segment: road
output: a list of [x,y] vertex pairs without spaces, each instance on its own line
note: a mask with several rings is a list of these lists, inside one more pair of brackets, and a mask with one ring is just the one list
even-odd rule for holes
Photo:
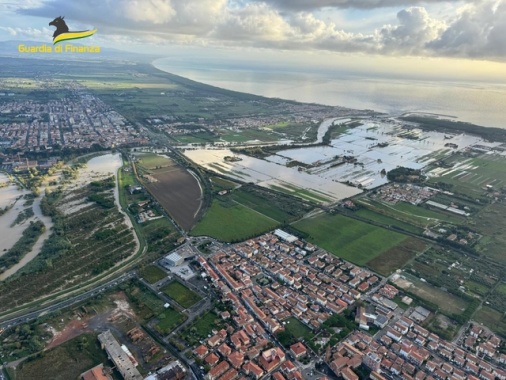
[[11,319],[4,321],[0,323],[0,329],[12,327],[28,322],[32,321],[46,314],[55,312],[76,304],[82,302],[118,285],[119,284],[137,276],[136,271],[132,271],[125,273],[120,276],[94,288],[83,293],[60,302],[53,304],[49,306],[40,308],[34,311],[29,312]]

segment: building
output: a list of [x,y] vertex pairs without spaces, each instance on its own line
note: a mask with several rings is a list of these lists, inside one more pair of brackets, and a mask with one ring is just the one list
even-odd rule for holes
[[117,369],[125,380],[142,380],[143,378],[139,372],[136,367],[136,363],[133,362],[131,357],[128,354],[117,341],[109,330],[108,330],[98,335],[98,338],[101,344],[102,349],[105,349],[110,359],[115,365]]
[[284,231],[280,229],[276,229],[274,232],[274,235],[289,243],[292,243],[298,240],[298,238],[297,237],[287,233]]
[[377,373],[380,373],[380,368],[381,360],[379,356],[376,353],[372,352],[368,352],[363,358],[363,364],[365,365],[373,371]]
[[296,359],[298,359],[306,355],[307,354],[307,350],[305,346],[300,342],[298,342],[290,346],[290,350]]
[[80,375],[80,380],[112,380],[112,378],[106,371],[103,366],[103,364],[100,364],[85,372]]
[[177,360],[160,369],[154,374],[151,374],[143,380],[175,380],[182,379],[186,377],[186,370],[178,360]]
[[175,252],[174,252],[169,255],[165,257],[164,262],[165,263],[169,266],[172,267],[182,265],[184,262],[184,258],[177,253]]

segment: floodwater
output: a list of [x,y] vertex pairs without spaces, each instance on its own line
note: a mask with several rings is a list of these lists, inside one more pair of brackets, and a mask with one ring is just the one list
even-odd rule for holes
[[[115,176],[116,184],[114,191],[115,204],[120,212],[124,217],[124,222],[129,228],[133,228],[132,222],[126,213],[122,209],[119,202],[118,177],[117,174],[123,163],[122,158],[120,153],[111,153],[95,157],[88,161],[86,167],[82,169],[80,169],[78,178],[68,187],[69,191],[83,186],[93,181],[104,179],[113,175]],[[60,207],[64,213],[69,213],[76,212],[81,208],[85,207],[88,202],[84,199],[82,203],[76,202],[69,202],[60,206]],[[140,245],[136,234],[133,232],[136,244],[135,253],[139,249]]]
[[[122,159],[120,153],[108,154],[93,158],[87,163],[87,167],[80,170],[78,178],[73,183],[68,186],[68,189],[73,189],[81,187],[94,180],[100,180],[115,174],[116,186],[114,192],[115,202],[119,210],[124,216],[124,222],[129,228],[133,227],[129,217],[122,211],[119,202],[119,198],[117,172],[122,165]],[[0,280],[4,280],[15,273],[26,265],[38,255],[44,242],[50,235],[53,224],[51,218],[43,216],[40,207],[40,202],[45,193],[45,187],[40,196],[35,201],[33,205],[34,215],[30,220],[40,220],[44,223],[46,230],[37,241],[31,251],[24,256],[20,262],[0,275]],[[9,231],[8,236],[11,246],[20,238],[27,222],[14,234],[10,225],[17,215],[23,208],[14,206],[12,215],[7,214],[0,218],[0,231]],[[2,238],[0,241],[0,247],[5,244],[4,233],[2,233]],[[136,234],[134,234],[137,246],[135,252],[140,247]],[[5,222],[2,220],[9,215],[9,218],[5,218]]]
[[[22,198],[24,194],[28,193],[28,191],[18,189],[17,185],[11,183],[8,186],[0,188],[0,208],[4,208],[9,206],[14,205],[12,208],[0,217],[0,257],[18,241],[27,225],[28,221],[26,221],[22,224],[17,224],[11,228],[11,226],[20,212],[26,208],[22,206],[24,202]],[[0,172],[0,183],[5,183],[9,182],[8,176]]]
[[[350,182],[356,185],[360,185],[367,189],[375,188],[388,182],[386,176],[380,173],[383,169],[387,172],[399,166],[408,167],[414,169],[421,169],[434,161],[436,156],[442,157],[456,150],[463,150],[471,145],[478,144],[487,145],[484,141],[478,137],[463,134],[457,135],[452,135],[435,132],[427,132],[417,129],[413,130],[411,134],[414,138],[402,137],[406,132],[394,121],[387,122],[369,120],[363,125],[352,129],[331,142],[330,146],[312,147],[280,151],[276,155],[265,158],[269,161],[293,160],[317,166],[307,171],[312,175],[329,181]],[[352,156],[357,158],[358,163],[347,163],[336,165],[337,156]],[[458,145],[457,149],[445,147],[448,142]],[[382,147],[377,144],[387,145]]]
[[[234,154],[229,149],[201,149],[197,150],[186,150],[185,155],[196,163],[216,172],[225,174],[245,182],[253,182],[260,186],[269,188],[273,186],[283,187],[289,189],[294,187],[316,192],[326,198],[329,198],[335,201],[349,197],[361,193],[361,190],[340,183],[315,176],[297,170],[297,168],[287,168],[286,166],[247,156]],[[225,162],[224,157],[233,155],[238,156],[242,161],[230,162]]]
[[[50,236],[53,225],[51,218],[43,215],[41,210],[40,205],[42,199],[45,194],[45,188],[39,197],[35,199],[33,205],[34,217],[29,219],[35,221],[39,220],[43,222],[45,226],[45,231],[39,238],[32,248],[32,250],[25,255],[18,263],[1,274],[0,275],[0,280],[2,281],[15,273],[22,268],[32,260],[39,254],[43,244],[46,239]],[[18,241],[21,236],[21,234],[19,234]],[[25,229],[27,225],[25,221]]]
[[[494,146],[500,143],[488,143],[477,137],[463,134],[453,135],[436,132],[428,132],[417,129],[407,132],[396,120],[365,120],[362,126],[349,129],[346,133],[331,141],[329,146],[305,147],[284,150],[263,160],[239,154],[241,161],[225,163],[224,156],[234,155],[229,149],[210,149],[206,148],[186,151],[185,155],[195,162],[209,169],[246,182],[252,182],[265,187],[279,186],[290,190],[294,187],[314,191],[333,200],[340,200],[357,194],[362,191],[356,187],[345,185],[348,183],[368,189],[375,188],[388,182],[386,175],[380,173],[384,170],[387,172],[399,166],[415,169],[422,169],[432,162],[452,153],[476,144]],[[344,123],[350,119],[328,119],[321,124],[318,134],[319,141],[333,122]],[[300,171],[295,167],[290,168],[285,165],[293,160],[314,166],[308,170]],[[357,163],[340,163],[341,156],[351,156],[357,159]],[[457,148],[446,147],[447,143],[456,144]]]

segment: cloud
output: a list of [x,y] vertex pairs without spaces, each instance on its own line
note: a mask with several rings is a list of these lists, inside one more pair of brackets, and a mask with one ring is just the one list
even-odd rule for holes
[[[269,3],[244,0],[88,0],[84,2],[72,2],[61,0],[53,0],[31,8],[20,8],[17,12],[24,15],[41,16],[50,20],[59,15],[65,15],[72,30],[82,25],[98,27],[102,36],[110,36],[111,40],[129,40],[159,45],[171,43],[301,50],[324,50],[336,52],[356,52],[386,55],[445,56],[494,59],[506,59],[506,0],[476,0],[457,9],[451,17],[431,15],[424,7],[414,6],[398,11],[396,21],[361,33],[344,30],[329,18],[322,19],[321,12],[280,9],[289,2],[300,8],[304,5],[347,7],[352,1],[356,8],[365,7],[366,2],[369,7],[390,6],[403,3],[407,0],[316,0],[312,1],[294,0],[273,0]],[[436,3],[438,0],[427,0],[423,3]],[[410,3],[422,3],[416,0],[410,0]]]
[[[460,0],[270,0],[268,3],[276,7],[287,10],[312,10],[324,8],[358,9],[371,9],[391,7],[399,7],[410,6],[422,4],[457,2]],[[265,2],[265,0],[254,0],[260,2]]]
[[49,2],[45,2],[40,6],[27,9],[19,9],[18,13],[25,15],[45,17],[49,20],[59,15],[65,15],[69,25],[72,20],[92,25],[106,31],[126,32],[130,31],[131,34],[147,32],[154,32],[168,34],[191,34],[200,35],[210,32],[220,20],[226,11],[227,0],[193,0],[189,1],[181,0],[88,0],[84,2],[73,2],[61,0],[56,0]]
[[431,17],[425,9],[421,7],[413,7],[400,11],[397,16],[399,24],[395,26],[388,25],[383,27],[379,32],[378,41],[381,45],[379,49],[386,53],[400,53],[408,55],[419,54],[425,50],[426,45],[438,37],[447,27],[445,22]]
[[437,54],[450,56],[469,57],[506,58],[506,1],[484,1],[473,7],[466,7],[443,33],[428,44],[427,48]]
[[0,30],[7,32],[11,36],[17,38],[24,38],[38,40],[47,40],[50,35],[54,32],[47,28],[40,28],[42,29],[34,28],[23,28],[15,27],[17,28],[9,27],[0,27]]

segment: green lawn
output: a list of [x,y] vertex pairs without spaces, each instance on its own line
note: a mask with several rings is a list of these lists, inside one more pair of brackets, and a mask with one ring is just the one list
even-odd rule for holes
[[287,321],[286,319],[285,330],[291,334],[296,338],[301,338],[307,341],[313,340],[314,335],[310,328],[305,325],[294,317],[290,317]]
[[407,238],[405,235],[378,227],[340,215],[333,215],[323,214],[315,217],[302,220],[292,225],[297,229],[308,234],[308,240],[334,254],[358,265],[363,265],[380,254],[394,247],[402,242]]
[[153,284],[159,281],[167,276],[167,275],[168,274],[158,267],[154,265],[149,265],[139,270],[140,275],[148,282],[148,283]]
[[176,301],[180,305],[185,308],[189,308],[201,300],[200,296],[189,289],[178,281],[174,281],[164,286],[160,290],[168,296]]
[[203,235],[212,237],[221,241],[230,242],[244,240],[271,230],[280,224],[266,216],[244,206],[237,204],[225,204],[217,200],[214,200],[211,207],[203,218],[190,233],[195,236]]
[[204,315],[196,321],[194,323],[192,327],[195,328],[195,333],[199,335],[200,337],[205,338],[209,335],[214,328],[216,328],[216,324],[215,322],[218,317],[214,312],[210,311]]
[[180,313],[172,308],[168,308],[162,313],[158,317],[159,321],[155,326],[156,330],[163,335],[165,335],[171,332],[178,325],[182,323],[186,320],[186,316]]

